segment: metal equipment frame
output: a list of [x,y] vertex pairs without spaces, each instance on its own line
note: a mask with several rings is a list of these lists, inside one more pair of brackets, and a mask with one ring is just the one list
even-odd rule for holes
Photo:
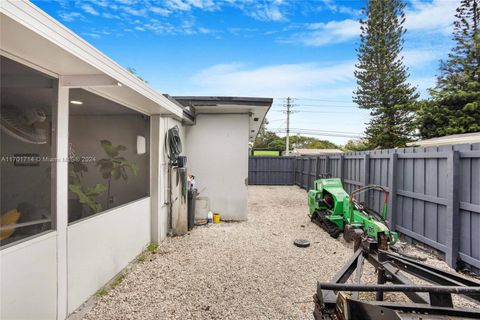
[[[330,282],[317,282],[317,291],[314,297],[315,304],[314,315],[315,319],[361,320],[378,319],[394,320],[403,319],[480,319],[480,283],[462,276],[454,272],[445,271],[396,254],[378,249],[378,243],[372,239],[364,239],[352,257],[334,277]],[[365,260],[372,264],[377,272],[377,285],[362,285],[360,282],[363,271],[363,264]],[[452,299],[452,294],[458,294],[479,304],[479,309],[465,309],[455,308]],[[400,292],[406,295],[411,301],[410,303],[393,303],[384,301],[384,292]],[[376,301],[360,301],[358,292],[376,292]],[[408,274],[432,285],[418,285],[405,274]],[[345,283],[355,271],[354,284]],[[351,298],[338,290],[352,292]],[[389,281],[393,285],[385,285]]]

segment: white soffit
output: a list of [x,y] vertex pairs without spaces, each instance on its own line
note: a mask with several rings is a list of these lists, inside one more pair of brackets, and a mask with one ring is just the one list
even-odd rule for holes
[[257,135],[261,125],[270,107],[270,106],[249,105],[223,104],[218,104],[216,105],[195,105],[195,111],[196,115],[203,114],[207,115],[222,114],[249,114],[249,141],[253,142]]
[[30,2],[10,0],[0,0],[1,24],[0,49],[5,56],[22,60],[48,73],[60,76],[91,75],[106,75],[119,82],[122,86],[94,87],[91,91],[123,103],[132,108],[148,114],[171,114],[179,118],[183,117],[182,108],[172,102],[112,60]]

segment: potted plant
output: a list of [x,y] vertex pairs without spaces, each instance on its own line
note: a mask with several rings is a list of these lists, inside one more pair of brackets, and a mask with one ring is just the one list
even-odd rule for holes
[[114,199],[111,193],[111,187],[112,179],[115,180],[123,179],[126,183],[128,180],[128,176],[127,172],[129,171],[136,176],[138,172],[138,166],[133,163],[129,163],[120,153],[127,150],[126,146],[120,145],[115,146],[108,140],[101,140],[101,146],[107,156],[107,158],[100,159],[96,164],[102,174],[102,177],[107,180],[107,208],[109,208],[110,204],[114,202]]

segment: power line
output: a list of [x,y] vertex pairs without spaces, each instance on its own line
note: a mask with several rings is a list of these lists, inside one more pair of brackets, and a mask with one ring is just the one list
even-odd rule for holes
[[[302,104],[298,104],[298,106],[303,107],[312,107],[329,108],[358,108],[358,105],[353,105],[349,106],[343,105],[320,105]],[[281,106],[279,105],[275,105],[275,104],[272,106]]]
[[[348,103],[354,103],[350,100],[351,101],[346,100],[342,100],[328,99],[308,98],[295,98],[295,100],[301,100],[314,101],[331,102]],[[285,99],[285,97],[276,97],[273,99]]]
[[[345,112],[327,111],[322,111],[304,110],[296,110],[295,112],[311,113],[315,113],[332,114],[349,114],[352,112]],[[272,110],[275,112],[283,112],[285,111],[279,110]]]
[[[290,130],[299,131],[311,132],[322,133],[342,134],[346,134],[355,135],[361,136],[363,134],[361,133],[356,132],[340,131],[320,130],[313,129],[299,128],[290,128]],[[274,131],[281,131],[285,129],[283,128],[272,128],[269,130]]]
[[331,102],[348,103],[354,103],[350,100],[344,100],[326,99],[308,98],[295,98],[298,100],[314,101]]
[[[329,132],[346,133],[361,134],[363,134],[358,132],[344,131],[326,130],[316,129],[304,128],[294,127],[290,127],[290,129],[301,130],[306,130],[322,132]],[[270,128],[273,130],[277,130],[284,129],[283,127],[280,127],[276,128]]]
[[290,129],[299,130],[305,130],[319,132],[336,133],[353,134],[363,135],[361,134],[363,133],[355,132],[344,131],[326,130],[312,129],[304,128],[292,128]]
[[[357,138],[362,138],[362,136],[354,135],[343,134],[327,133],[310,132],[296,131],[291,130],[290,133],[300,134],[316,136],[338,137],[348,138],[359,139]],[[276,133],[285,133],[285,131],[276,131]]]

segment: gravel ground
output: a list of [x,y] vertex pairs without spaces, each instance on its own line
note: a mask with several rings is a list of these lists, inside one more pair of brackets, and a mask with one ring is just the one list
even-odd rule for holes
[[[350,244],[332,238],[308,219],[305,191],[295,187],[281,187],[249,186],[249,216],[247,222],[227,223],[211,226],[196,227],[186,236],[169,238],[161,244],[156,253],[147,255],[147,259],[134,265],[121,284],[110,290],[84,315],[84,319],[275,319],[311,319],[313,308],[312,296],[316,289],[316,281],[329,281],[333,276],[353,254]],[[307,248],[297,248],[292,243],[295,238],[308,239],[312,244]],[[365,264],[365,283],[375,283],[374,271]],[[437,259],[435,265],[447,265]]]

